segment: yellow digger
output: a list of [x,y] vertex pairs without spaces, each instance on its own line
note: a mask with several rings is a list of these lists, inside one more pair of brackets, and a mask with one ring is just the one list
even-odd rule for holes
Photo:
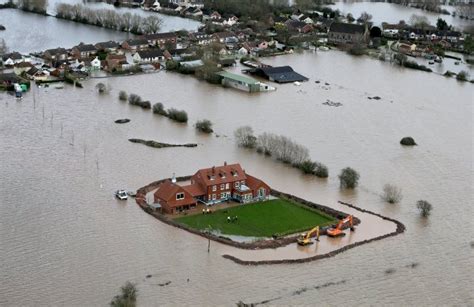
[[318,225],[308,232],[306,233],[304,233],[297,239],[297,243],[302,246],[305,246],[314,243],[311,241],[311,237],[315,232],[316,234],[316,241],[319,241],[320,230]]

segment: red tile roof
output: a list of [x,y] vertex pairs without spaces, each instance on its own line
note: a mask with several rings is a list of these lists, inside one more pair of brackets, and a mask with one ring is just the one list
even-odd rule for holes
[[206,192],[200,184],[196,183],[195,184],[191,184],[186,186],[183,186],[183,189],[187,191],[189,193],[194,197],[196,197],[201,196],[206,194]]
[[[168,180],[159,185],[158,190],[154,194],[155,202],[159,201],[161,200],[163,205],[166,205],[170,207],[174,207],[193,204],[197,202],[190,193],[182,187]],[[176,193],[184,193],[184,199],[178,200],[176,198]]]
[[193,177],[195,181],[203,183],[206,188],[211,185],[215,185],[224,183],[233,182],[239,180],[246,180],[246,175],[239,164],[230,164],[232,165],[227,165],[209,168],[203,169],[199,169]]

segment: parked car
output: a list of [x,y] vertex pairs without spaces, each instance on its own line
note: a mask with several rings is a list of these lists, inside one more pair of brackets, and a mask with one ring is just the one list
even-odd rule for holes
[[118,190],[115,192],[115,196],[119,199],[122,200],[126,200],[128,199],[128,195],[126,191],[124,190]]

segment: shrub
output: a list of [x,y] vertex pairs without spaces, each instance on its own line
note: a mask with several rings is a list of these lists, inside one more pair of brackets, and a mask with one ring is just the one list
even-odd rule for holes
[[205,119],[203,120],[197,121],[195,125],[196,129],[202,132],[207,133],[212,133],[213,131],[212,126],[212,122],[209,120]]
[[150,101],[143,101],[138,105],[141,107],[145,109],[149,109],[151,108],[151,104]]
[[183,110],[179,110],[172,108],[170,109],[168,109],[167,114],[168,118],[178,122],[185,123],[188,121],[188,117],[187,113]]
[[150,109],[151,107],[151,103],[148,101],[143,101],[140,96],[139,96],[135,94],[130,94],[128,98],[129,103],[132,105],[139,106],[145,109]]
[[422,217],[427,217],[429,216],[432,209],[432,205],[428,202],[424,200],[419,200],[416,205],[419,210]]
[[140,96],[135,94],[130,94],[128,98],[129,103],[133,105],[138,105],[142,100]]
[[457,74],[456,79],[459,81],[467,81],[469,76],[469,75],[466,71],[462,70],[464,71],[461,71]]
[[103,94],[107,92],[107,86],[103,83],[99,82],[101,83],[96,84],[96,86],[95,86],[99,94]]
[[170,60],[166,61],[166,70],[174,71],[178,70],[179,66],[179,63],[173,60]]
[[123,90],[119,92],[119,99],[122,101],[127,101],[128,97],[128,94],[124,91]]
[[447,77],[451,77],[455,74],[454,73],[448,70],[443,74],[443,76]]
[[132,282],[128,282],[122,287],[121,288],[121,294],[114,297],[112,301],[110,302],[110,306],[117,307],[134,307],[136,306],[136,302],[138,291],[135,284],[131,283]]
[[257,138],[255,137],[253,133],[253,129],[249,126],[243,126],[238,128],[234,131],[234,135],[236,139],[238,146],[248,148],[253,148],[255,147]]
[[400,144],[406,146],[413,146],[417,145],[415,141],[412,137],[405,137],[401,139]]
[[365,53],[365,48],[362,46],[358,44],[352,46],[348,51],[349,54],[357,56],[364,55]]
[[357,171],[349,167],[347,167],[343,169],[339,175],[340,185],[343,188],[353,189],[354,188],[358,185],[358,181],[360,177],[360,176]]
[[321,163],[317,162],[316,161],[316,166],[314,171],[314,175],[320,178],[327,178],[329,174],[328,175],[328,170],[327,166]]
[[393,185],[389,184],[385,184],[383,188],[383,192],[382,199],[387,202],[393,204],[399,203],[401,201],[402,197],[401,189]]
[[153,105],[153,113],[158,114],[163,116],[167,116],[167,113],[162,103],[157,103]]
[[299,164],[298,168],[305,174],[313,174],[315,170],[316,166],[316,162],[314,162],[310,160],[306,160]]

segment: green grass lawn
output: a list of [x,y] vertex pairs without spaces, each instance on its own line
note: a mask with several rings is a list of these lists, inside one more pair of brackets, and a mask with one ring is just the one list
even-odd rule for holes
[[[286,199],[276,199],[263,202],[241,205],[231,208],[218,210],[210,214],[200,214],[187,216],[175,219],[175,221],[193,228],[203,230],[210,225],[213,230],[219,230],[222,234],[248,236],[255,237],[270,237],[274,234],[285,235],[305,231],[315,226],[329,225],[337,220],[323,213],[313,209],[299,205]],[[230,223],[226,220],[228,216],[237,216],[238,220]]]

